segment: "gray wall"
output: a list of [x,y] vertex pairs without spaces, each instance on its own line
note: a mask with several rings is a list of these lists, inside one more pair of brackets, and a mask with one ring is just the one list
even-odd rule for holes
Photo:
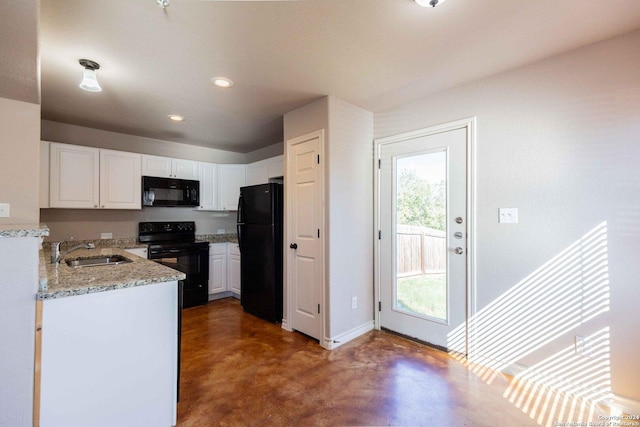
[[0,218],[0,224],[35,224],[39,223],[38,198],[38,176],[37,169],[39,162],[39,135],[40,105],[0,98],[0,163],[0,203],[10,203],[10,218]]
[[[637,365],[640,354],[640,313],[638,309],[640,266],[640,167],[640,32],[635,32],[442,93],[375,115],[375,138],[379,138],[473,116],[477,116],[477,188],[476,211],[477,233],[477,277],[475,288],[476,313],[472,322],[478,339],[475,349],[487,361],[495,361],[501,368],[528,367],[543,369],[544,359],[551,358],[580,370],[587,358],[573,355],[574,336],[602,335],[601,389],[609,386],[619,396],[640,400],[640,371]],[[498,224],[498,207],[519,207],[520,224]],[[586,371],[572,380],[587,382]],[[560,369],[554,375],[569,375]]]
[[[325,193],[324,198],[325,248],[324,257],[326,314],[324,320],[325,338],[331,340],[342,334],[372,326],[373,288],[373,243],[372,239],[373,221],[373,148],[372,144],[373,114],[333,97],[325,97],[286,114],[284,118],[284,136],[286,141],[321,129],[325,129],[324,157]],[[351,299],[355,295],[359,302],[357,310],[351,309]]]
[[[329,97],[329,123],[326,153],[328,170],[326,186],[326,210],[328,229],[328,249],[326,269],[329,286],[329,296],[330,312],[328,336],[333,338],[357,328],[372,327],[373,293],[373,204],[373,113],[354,106],[334,97]],[[357,297],[359,306],[352,310],[351,303],[353,296]]]

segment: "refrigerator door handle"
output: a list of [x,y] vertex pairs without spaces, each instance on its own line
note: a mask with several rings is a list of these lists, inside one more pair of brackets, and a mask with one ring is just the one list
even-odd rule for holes
[[242,251],[242,247],[241,230],[241,224],[237,224],[237,233],[238,247],[240,251],[241,253]]
[[243,205],[244,205],[243,201],[243,197],[242,193],[240,193],[238,202],[237,213],[237,223],[242,223],[244,222],[243,215]]

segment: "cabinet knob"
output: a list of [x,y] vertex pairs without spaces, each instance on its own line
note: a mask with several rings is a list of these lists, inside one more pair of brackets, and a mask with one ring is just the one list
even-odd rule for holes
[[98,205],[94,205],[94,208],[98,208]]

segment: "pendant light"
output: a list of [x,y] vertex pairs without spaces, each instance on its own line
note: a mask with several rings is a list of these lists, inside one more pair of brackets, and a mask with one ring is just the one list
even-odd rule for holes
[[99,69],[100,65],[93,61],[85,59],[80,59],[79,61],[80,65],[84,67],[83,73],[83,77],[82,81],[79,86],[81,89],[92,92],[98,92],[102,91],[97,79],[95,70]]
[[446,0],[415,0],[416,3],[421,6],[425,7],[432,6],[430,7],[435,7],[440,4],[444,2]]

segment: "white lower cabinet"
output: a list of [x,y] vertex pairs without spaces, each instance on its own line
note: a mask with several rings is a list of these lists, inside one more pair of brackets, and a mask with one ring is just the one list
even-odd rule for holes
[[209,247],[209,282],[208,289],[210,295],[225,292],[227,287],[227,243],[212,243]]
[[241,291],[241,259],[239,247],[238,243],[228,243],[227,250],[228,248],[228,267],[228,286],[229,290],[235,294],[240,295]]
[[210,300],[230,296],[240,297],[240,255],[238,243],[211,243],[209,247],[209,289]]

